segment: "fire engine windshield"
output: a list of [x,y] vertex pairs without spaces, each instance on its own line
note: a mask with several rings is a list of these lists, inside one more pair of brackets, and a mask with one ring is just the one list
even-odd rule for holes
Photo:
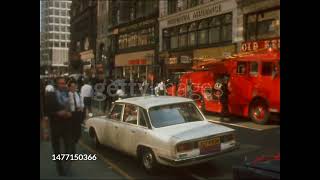
[[149,113],[151,122],[154,127],[157,128],[173,125],[191,122],[198,121],[202,121],[204,120],[198,109],[197,109],[193,103],[178,103],[180,104],[166,105],[162,106],[158,106],[150,108]]

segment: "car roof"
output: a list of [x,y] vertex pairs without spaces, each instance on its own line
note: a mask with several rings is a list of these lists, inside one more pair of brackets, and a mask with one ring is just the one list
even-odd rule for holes
[[164,105],[178,103],[189,102],[193,102],[193,100],[188,98],[173,96],[143,96],[139,97],[127,98],[125,99],[117,100],[116,103],[128,103],[132,104],[148,109],[151,107]]

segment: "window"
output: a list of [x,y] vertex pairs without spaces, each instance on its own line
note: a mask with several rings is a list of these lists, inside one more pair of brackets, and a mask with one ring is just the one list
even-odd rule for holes
[[176,12],[177,10],[177,6],[178,0],[168,0],[168,14],[171,14]]
[[199,26],[199,30],[198,34],[199,32],[198,43],[201,44],[207,44],[208,42],[208,22],[205,20],[204,20],[200,22]]
[[57,31],[58,33],[59,29],[59,26],[55,25],[54,27],[54,31]]
[[230,14],[228,14],[224,16],[223,19],[222,34],[222,41],[228,41],[232,40],[232,15]]
[[125,105],[125,106],[123,118],[123,121],[127,123],[133,124],[137,124],[138,108],[137,106],[129,104]]
[[66,19],[65,18],[61,18],[61,24],[66,24]]
[[54,7],[55,6],[57,8],[61,7],[59,5],[59,1],[55,1]]
[[61,42],[61,47],[66,47],[66,43],[65,42]]
[[163,49],[165,50],[169,50],[170,48],[170,35],[168,31],[168,29],[164,29],[166,30],[163,30]]
[[250,62],[250,68],[249,66],[250,70],[249,68],[249,74],[255,76],[258,74],[258,63],[256,62]]
[[66,26],[61,26],[61,30],[62,32],[66,32]]
[[137,34],[133,32],[129,34],[128,39],[128,47],[133,47],[137,46]]
[[187,31],[188,33],[188,27],[186,26],[181,26],[179,30],[179,47],[185,47],[187,46],[188,36]]
[[271,76],[272,74],[273,65],[272,62],[263,62],[262,65],[262,73],[261,71],[262,76]]
[[54,39],[59,40],[59,34],[57,33],[54,34]]
[[246,18],[246,39],[249,40],[254,40],[272,38],[281,36],[280,35],[280,10],[278,9],[272,10],[270,10],[256,13],[247,15]]
[[237,67],[237,74],[239,74],[243,75],[247,73],[247,68],[246,67],[247,63],[245,62],[238,62]]
[[170,29],[172,30],[170,36],[171,36],[170,41],[170,47],[173,49],[178,48],[178,35],[177,28],[172,28],[174,29]]
[[54,11],[54,15],[59,16],[59,10],[55,9]]
[[178,104],[168,105],[152,107],[149,111],[150,120],[153,126],[156,128],[179,124],[193,122],[198,121],[202,121],[204,120],[198,109],[197,109],[193,103],[180,103]]
[[66,10],[61,10],[61,14],[62,16],[66,16],[67,15]]
[[196,45],[196,34],[195,30],[197,29],[197,25],[196,23],[192,23],[189,28],[188,37],[188,44],[189,46],[193,46]]
[[109,118],[115,120],[120,121],[121,119],[122,112],[123,106],[124,105],[116,104],[115,104],[110,114],[109,113]]
[[198,0],[188,0],[188,8],[191,8],[198,5]]
[[139,125],[142,126],[147,127],[147,117],[143,109],[141,108],[139,108]]
[[54,42],[54,47],[59,47],[59,42]]

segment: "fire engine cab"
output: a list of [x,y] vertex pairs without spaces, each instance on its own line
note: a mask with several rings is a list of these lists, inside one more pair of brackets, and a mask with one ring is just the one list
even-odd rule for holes
[[[184,74],[180,79],[180,81],[177,86],[172,86],[167,89],[167,94],[172,95],[185,96],[193,99],[203,111],[215,112],[220,113],[222,110],[221,98],[223,93],[228,93],[228,108],[230,114],[239,116],[248,117],[253,121],[259,124],[266,124],[270,119],[270,113],[280,113],[280,51],[278,50],[268,48],[254,52],[237,54],[227,58],[197,65],[192,68],[196,71]],[[227,83],[228,90],[227,92],[223,92],[219,89],[224,82]],[[227,81],[223,80],[227,77]],[[191,93],[187,91],[193,91]]]

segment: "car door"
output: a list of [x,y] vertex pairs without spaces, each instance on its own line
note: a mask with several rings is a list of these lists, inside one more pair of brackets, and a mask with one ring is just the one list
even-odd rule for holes
[[147,132],[146,131],[148,130],[146,120],[146,115],[143,111],[143,108],[134,105],[128,104],[127,104],[124,111],[123,120],[123,125],[121,130],[120,128],[120,138],[119,145],[122,151],[126,152],[127,154],[134,155],[136,152],[137,145],[143,141]]
[[119,130],[122,124],[121,125],[121,121],[123,114],[123,109],[124,105],[122,104],[115,104],[109,114],[106,119],[105,126],[104,130],[105,128],[104,135],[107,136],[103,139],[105,139],[105,144],[110,146],[116,149],[119,149],[118,145],[119,135]]

